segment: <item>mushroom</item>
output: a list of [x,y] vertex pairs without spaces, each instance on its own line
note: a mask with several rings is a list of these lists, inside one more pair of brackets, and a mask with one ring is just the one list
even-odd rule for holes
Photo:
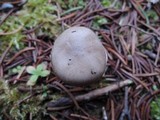
[[71,27],[63,32],[56,40],[53,46],[51,53],[51,59],[53,68],[56,75],[64,82],[70,85],[76,85],[80,86],[81,85],[87,85],[94,82],[99,81],[103,74],[105,70],[107,61],[106,51],[99,39],[97,35],[91,30],[89,28],[83,27]]

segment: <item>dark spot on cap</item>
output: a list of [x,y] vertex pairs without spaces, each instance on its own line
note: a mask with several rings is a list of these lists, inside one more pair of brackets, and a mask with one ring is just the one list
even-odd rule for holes
[[68,60],[71,61],[71,59]]
[[72,33],[76,32],[77,31],[72,31]]
[[96,72],[92,70],[91,69],[91,73],[92,75],[96,74]]

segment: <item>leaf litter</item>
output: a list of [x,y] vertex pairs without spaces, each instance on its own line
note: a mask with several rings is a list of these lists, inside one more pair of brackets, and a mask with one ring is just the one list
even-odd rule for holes
[[[157,99],[160,93],[160,30],[159,21],[153,17],[157,17],[160,19],[160,14],[159,2],[153,4],[149,2],[132,0],[130,1],[115,1],[110,5],[107,3],[96,0],[85,1],[85,6],[81,6],[79,7],[77,2],[73,2],[75,8],[67,10],[67,6],[62,5],[62,1],[50,3],[51,4],[57,4],[57,24],[59,24],[61,31],[71,26],[78,25],[89,27],[99,35],[101,40],[109,55],[108,65],[102,81],[97,85],[92,85],[85,87],[79,87],[69,86],[63,83],[55,76],[51,66],[50,55],[51,49],[55,38],[59,35],[57,34],[53,37],[47,36],[42,34],[38,35],[36,33],[36,29],[41,29],[42,24],[35,25],[35,28],[26,29],[24,33],[26,37],[22,41],[25,47],[18,51],[12,51],[12,47],[10,45],[2,54],[0,60],[0,73],[2,80],[3,84],[9,84],[9,86],[13,86],[18,90],[13,94],[22,93],[26,94],[13,102],[12,111],[15,109],[14,105],[16,104],[24,106],[26,102],[40,99],[36,105],[34,110],[30,111],[26,111],[25,119],[30,116],[43,119],[66,119],[71,120],[76,119],[89,120],[108,119],[117,120],[122,119],[135,120],[137,119],[148,120],[155,117],[151,116],[152,109],[150,105],[153,99]],[[31,76],[26,72],[26,68],[24,68],[20,75],[15,73],[8,72],[18,66],[37,66],[43,62],[47,63],[46,69],[51,72],[49,75],[44,78],[38,78],[37,82],[34,87],[29,87],[25,85]],[[7,108],[1,112],[4,119],[12,118],[8,112]],[[145,11],[150,11],[150,8],[155,13],[151,18]],[[8,16],[15,11],[11,10],[5,14]],[[0,21],[0,25],[4,24],[4,21]],[[2,87],[0,94],[4,93],[2,91],[4,87]],[[151,8],[148,7],[148,4],[151,4]],[[17,113],[20,113],[18,106]],[[33,109],[31,106],[28,110]],[[36,117],[35,111],[38,113]]]

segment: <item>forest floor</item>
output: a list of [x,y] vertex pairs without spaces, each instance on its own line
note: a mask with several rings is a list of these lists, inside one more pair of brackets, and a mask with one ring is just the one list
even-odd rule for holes
[[[76,120],[143,120],[148,120],[152,119],[156,120],[160,120],[160,96],[159,98],[160,90],[160,2],[151,0],[128,0],[111,0],[110,2],[106,0],[66,0],[65,2],[62,0],[29,0],[24,3],[19,0],[8,0],[7,4],[3,0],[0,3],[0,47],[0,120]],[[102,79],[98,84],[78,87],[65,84],[59,79],[56,77],[52,68],[50,57],[52,47],[56,38],[66,29],[74,25],[84,26],[90,28],[98,35],[101,40],[103,45],[108,52],[107,68]],[[35,70],[37,72],[32,72],[27,70],[29,67]],[[45,72],[45,74],[40,75]]]

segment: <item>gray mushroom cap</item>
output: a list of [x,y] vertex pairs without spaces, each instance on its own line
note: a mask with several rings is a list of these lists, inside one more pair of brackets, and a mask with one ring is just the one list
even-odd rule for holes
[[68,84],[73,85],[87,85],[94,82],[98,81],[101,77],[104,72],[105,71],[107,58],[105,50],[97,35],[91,30],[85,27],[71,27],[63,32],[56,40],[53,46],[51,54],[51,59],[54,71],[57,76],[63,81]]

